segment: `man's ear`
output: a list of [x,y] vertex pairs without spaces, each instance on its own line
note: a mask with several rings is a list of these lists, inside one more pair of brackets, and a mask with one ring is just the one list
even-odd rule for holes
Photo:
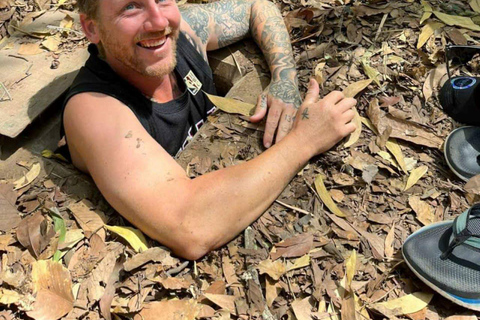
[[84,33],[89,41],[97,45],[100,41],[99,31],[97,23],[94,19],[91,18],[86,16],[85,14],[81,13],[80,16],[80,22]]

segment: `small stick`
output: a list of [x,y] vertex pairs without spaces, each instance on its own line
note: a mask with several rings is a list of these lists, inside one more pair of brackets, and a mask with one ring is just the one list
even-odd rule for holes
[[28,62],[30,61],[26,58],[22,56],[13,54],[10,54],[7,56],[11,57],[18,58],[23,60],[27,62]]
[[385,13],[382,19],[378,29],[375,37],[374,40],[376,42],[378,38],[385,23],[388,16],[388,13]]
[[274,201],[292,210],[302,213],[306,215],[311,215],[313,214],[309,212],[300,208],[293,206],[287,204],[281,201],[277,200]]

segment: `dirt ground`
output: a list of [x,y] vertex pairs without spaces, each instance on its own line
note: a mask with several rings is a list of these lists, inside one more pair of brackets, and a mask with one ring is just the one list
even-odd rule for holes
[[[24,172],[3,178],[0,185],[0,255],[0,319],[248,319],[405,319],[476,319],[477,315],[435,294],[408,270],[401,256],[401,246],[407,236],[424,225],[453,218],[478,200],[480,188],[467,186],[451,173],[443,157],[442,144],[449,132],[459,125],[442,112],[437,96],[439,87],[447,78],[444,54],[445,44],[480,44],[480,1],[386,1],[284,0],[278,2],[292,38],[302,91],[312,75],[322,84],[322,93],[340,89],[358,100],[358,120],[360,130],[328,152],[315,158],[295,177],[265,214],[229,244],[194,263],[173,257],[168,250],[144,236],[125,221],[106,203],[90,179],[50,153],[19,160],[11,172]],[[177,160],[192,177],[249,160],[261,153],[262,126],[253,126],[236,115],[219,112],[210,117],[210,121]],[[0,0],[0,44],[7,42],[9,32],[44,9],[50,11],[59,7],[66,12],[73,10],[72,2]],[[61,41],[53,53],[61,63],[63,50],[86,44],[74,23],[71,30],[52,31]],[[253,56],[254,48],[246,44],[243,55],[252,59],[242,74],[256,67],[265,69],[265,65]],[[26,34],[26,41],[39,43],[46,38],[33,40]]]

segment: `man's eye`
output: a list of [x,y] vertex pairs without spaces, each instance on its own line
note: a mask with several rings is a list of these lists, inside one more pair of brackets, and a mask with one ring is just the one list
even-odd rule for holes
[[131,3],[124,7],[124,10],[131,10],[137,8],[136,4],[132,3]]

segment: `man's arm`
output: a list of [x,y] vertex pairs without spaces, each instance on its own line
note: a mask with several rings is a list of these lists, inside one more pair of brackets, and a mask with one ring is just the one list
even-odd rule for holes
[[341,139],[355,129],[355,125],[350,122],[353,117],[352,108],[356,101],[352,99],[344,99],[342,93],[334,92],[318,102],[319,86],[313,81],[294,128],[282,141],[251,161],[206,174],[192,180],[187,177],[185,172],[165,150],[147,133],[131,110],[116,99],[102,94],[92,93],[79,94],[70,99],[65,110],[64,121],[70,151],[77,156],[76,163],[83,164],[108,202],[121,214],[149,236],[170,248],[178,255],[188,259],[198,259],[208,252],[228,242],[255,220],[266,210],[293,177],[313,155],[326,151]]
[[291,129],[297,110],[301,103],[301,99],[298,89],[297,74],[288,32],[279,11],[272,2],[265,0],[226,0],[203,5],[188,5],[180,9],[185,23],[184,30],[205,50],[215,50],[245,38],[251,35],[263,52],[270,69],[272,78],[269,86],[259,98],[255,114],[251,117],[251,121],[256,122],[264,118],[268,110],[268,114],[264,138],[264,146],[269,147],[272,143],[276,131],[276,142],[281,141]]

